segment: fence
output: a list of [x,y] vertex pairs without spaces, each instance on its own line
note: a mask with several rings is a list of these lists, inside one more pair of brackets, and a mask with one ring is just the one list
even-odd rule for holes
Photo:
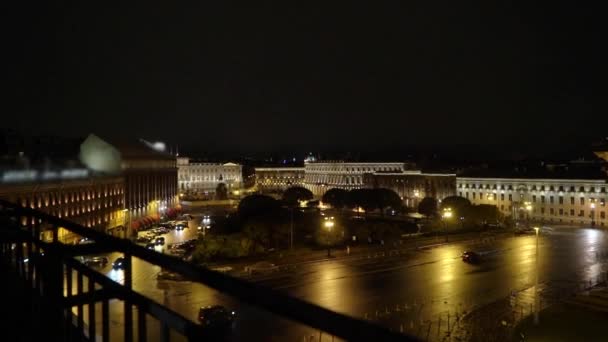
[[[149,263],[177,273],[250,305],[307,326],[326,335],[354,341],[368,341],[375,340],[392,341],[415,340],[409,336],[385,329],[375,324],[343,315],[270,289],[197,266],[134,244],[127,240],[116,238],[29,208],[25,208],[0,200],[0,262],[4,271],[21,281],[31,292],[31,315],[28,326],[32,332],[53,340],[110,340],[110,300],[120,300],[124,306],[124,317],[119,317],[124,323],[124,341],[131,342],[135,337],[139,341],[145,341],[152,336],[166,342],[176,333],[188,340],[196,340],[205,336],[205,330],[195,322],[133,290],[132,285],[132,259],[137,258]],[[120,252],[124,257],[124,280],[122,284],[115,281],[78,261],[77,257],[110,252]],[[59,227],[95,242],[90,244],[68,245],[59,241],[58,234]],[[148,326],[150,319],[158,321],[159,331],[151,336]]]

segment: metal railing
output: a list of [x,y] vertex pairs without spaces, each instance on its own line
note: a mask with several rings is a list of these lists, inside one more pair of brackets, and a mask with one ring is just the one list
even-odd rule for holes
[[[147,341],[147,315],[159,321],[160,331],[156,337],[168,342],[171,330],[183,336],[188,340],[196,340],[204,336],[204,331],[199,324],[137,292],[132,287],[132,258],[136,257],[149,263],[180,274],[192,280],[253,306],[346,340],[357,341],[392,341],[415,340],[410,337],[381,327],[366,321],[339,314],[319,306],[294,298],[283,293],[195,265],[170,256],[146,249],[127,240],[113,237],[47,214],[0,200],[0,263],[31,290],[32,302],[32,324],[52,340],[110,340],[109,302],[113,299],[121,300],[124,305],[124,341],[133,341],[135,329],[138,341]],[[123,284],[118,283],[80,262],[74,257],[109,252],[123,253],[125,259]],[[70,245],[62,243],[59,238],[60,228],[94,241],[90,244]],[[101,303],[101,318],[95,308]],[[86,310],[88,324],[85,324],[85,306]],[[138,317],[132,316],[134,307]],[[41,233],[48,237],[43,239]]]

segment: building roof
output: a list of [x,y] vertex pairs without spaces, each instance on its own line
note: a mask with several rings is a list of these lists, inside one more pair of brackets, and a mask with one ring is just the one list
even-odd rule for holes
[[176,157],[166,152],[156,150],[147,145],[143,140],[130,140],[105,137],[100,137],[92,133],[89,137],[94,136],[110,145],[120,152],[121,157],[124,159],[132,159],[147,158],[169,160],[175,160]]

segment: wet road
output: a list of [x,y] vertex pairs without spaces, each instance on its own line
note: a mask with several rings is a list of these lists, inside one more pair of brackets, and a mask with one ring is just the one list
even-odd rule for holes
[[[383,257],[363,257],[295,265],[292,270],[256,278],[251,280],[338,312],[375,321],[392,328],[424,336],[421,328],[426,322],[444,320],[444,326],[439,325],[436,336],[440,336],[447,327],[447,315],[456,316],[512,296],[523,309],[530,306],[533,297],[526,294],[534,284],[535,266],[535,235],[504,238],[482,244],[458,243]],[[135,259],[133,263],[133,285],[136,290],[188,317],[195,318],[199,307],[205,305],[224,304],[240,312],[233,340],[264,341],[302,340],[312,334],[318,341],[319,333],[310,328],[290,323],[236,302],[202,285],[189,282],[156,281],[157,267]],[[595,280],[606,269],[602,257],[608,246],[608,235],[603,231],[592,229],[557,229],[552,233],[543,233],[540,238],[539,277],[544,294],[575,290],[585,283]],[[484,253],[483,262],[478,265],[472,265],[462,262],[459,255],[466,250],[473,250]],[[112,317],[122,318],[120,301],[111,305]],[[121,281],[121,271],[102,270],[115,280]],[[122,335],[121,322],[116,318],[112,328]],[[328,335],[323,340],[331,341]]]

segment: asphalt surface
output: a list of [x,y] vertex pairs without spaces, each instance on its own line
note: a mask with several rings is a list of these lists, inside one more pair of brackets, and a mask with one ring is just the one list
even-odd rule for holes
[[[250,280],[341,313],[373,321],[393,329],[433,340],[441,340],[449,333],[461,327],[455,322],[495,303],[507,300],[518,310],[529,313],[532,307],[536,259],[536,239],[534,235],[506,237],[483,243],[455,243],[389,255],[376,254],[350,258],[296,264],[288,270],[255,277]],[[235,301],[198,283],[155,280],[160,268],[134,258],[133,265],[133,286],[135,290],[161,303],[194,320],[201,306],[221,304],[238,311],[238,319],[231,339],[253,341],[301,341],[311,338],[319,342],[319,331],[293,323]],[[573,292],[588,284],[596,282],[606,269],[604,257],[608,246],[608,235],[603,230],[571,228],[542,233],[539,242],[539,282],[545,304],[559,294]],[[117,300],[110,304],[112,340],[122,340],[123,304]],[[190,228],[182,232],[172,232],[166,235],[167,244],[196,236],[196,222],[190,222]],[[483,253],[482,263],[474,265],[463,262],[459,257],[466,249]],[[99,270],[116,281],[122,282],[122,271],[111,270],[109,265]],[[150,321],[148,328],[149,341],[159,336],[157,325]],[[332,341],[331,337],[321,333],[321,341]],[[119,255],[110,255],[111,262]],[[496,324],[500,324],[500,318],[496,317]]]

